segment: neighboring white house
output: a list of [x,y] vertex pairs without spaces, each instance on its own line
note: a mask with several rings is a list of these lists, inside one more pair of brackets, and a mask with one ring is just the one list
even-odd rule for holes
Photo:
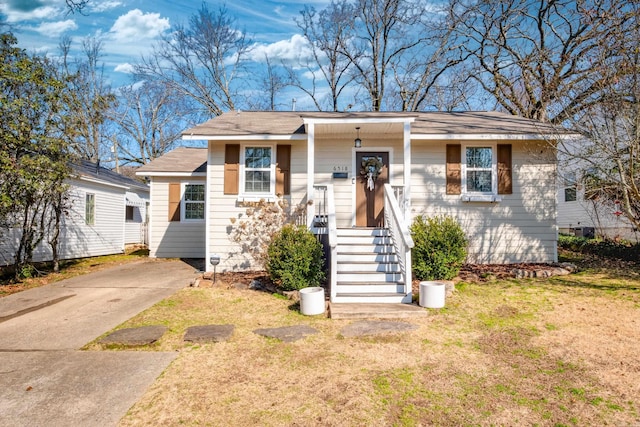
[[415,113],[229,112],[184,132],[183,139],[209,141],[206,149],[180,148],[140,168],[137,174],[151,178],[150,257],[205,257],[208,271],[214,269],[209,261],[213,254],[221,258],[218,271],[255,269],[256,263],[230,238],[234,220],[241,219],[250,203],[284,197],[293,205],[306,205],[306,216],[300,220],[324,237],[330,248],[329,270],[332,301],[410,302],[411,298],[411,240],[407,227],[415,215],[451,215],[459,221],[470,239],[468,262],[477,263],[553,262],[557,260],[556,197],[556,151],[547,139],[555,130],[535,121],[495,112]]
[[574,235],[588,237],[602,237],[614,239],[622,238],[633,242],[640,242],[640,233],[622,214],[619,203],[615,201],[606,201],[585,197],[585,187],[581,176],[581,171],[574,167],[564,166],[559,174],[557,199],[558,203],[557,221],[559,232]]
[[[69,210],[62,220],[58,251],[61,259],[71,259],[119,253],[123,253],[126,244],[146,243],[146,233],[147,211],[149,200],[149,186],[88,161],[84,161],[73,165],[72,175],[68,180],[69,188]],[[14,229],[4,233],[0,249],[0,264],[7,265],[13,263],[16,249],[20,235],[20,229]],[[46,237],[34,253],[34,261],[47,261],[52,259],[52,251]]]

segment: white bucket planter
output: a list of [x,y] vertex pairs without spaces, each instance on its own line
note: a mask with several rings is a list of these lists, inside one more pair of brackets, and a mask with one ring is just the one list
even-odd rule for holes
[[317,315],[325,312],[325,295],[324,288],[320,287],[307,287],[299,290],[300,300],[300,310],[303,315]]
[[441,308],[445,306],[446,284],[447,283],[438,281],[422,281],[419,285],[419,305],[423,307],[432,308]]

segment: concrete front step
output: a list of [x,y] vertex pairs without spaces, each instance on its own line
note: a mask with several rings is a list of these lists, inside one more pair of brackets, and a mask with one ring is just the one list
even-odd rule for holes
[[425,317],[429,314],[425,309],[413,304],[389,303],[378,304],[372,303],[329,303],[329,317],[333,319],[373,319],[377,318],[388,319],[395,319],[418,318]]

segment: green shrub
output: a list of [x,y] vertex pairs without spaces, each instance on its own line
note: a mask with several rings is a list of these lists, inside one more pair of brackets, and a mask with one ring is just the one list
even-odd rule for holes
[[592,239],[570,235],[559,234],[558,239],[558,247],[571,251],[586,254],[590,254],[602,257],[613,258],[629,261],[636,261],[640,260],[640,244],[633,244],[627,241],[623,241],[617,242],[612,240]]
[[468,241],[462,229],[456,220],[448,216],[439,216],[427,218],[420,216],[415,218],[410,228],[415,245],[412,251],[412,258],[413,272],[416,279],[421,280],[450,280],[456,277],[467,256],[467,247]]
[[296,290],[310,286],[319,286],[325,278],[324,269],[324,256],[322,246],[315,236],[304,226],[285,225],[274,237],[267,250],[266,269],[272,281],[284,290]]

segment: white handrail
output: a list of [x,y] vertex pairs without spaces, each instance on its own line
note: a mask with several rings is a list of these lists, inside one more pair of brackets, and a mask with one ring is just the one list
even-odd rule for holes
[[405,293],[408,295],[412,293],[412,279],[411,250],[414,246],[407,222],[395,196],[394,190],[389,184],[385,184],[385,197],[384,212],[386,225],[390,232],[396,254],[398,258],[404,281]]
[[331,248],[337,247],[337,236],[336,213],[334,192],[334,188],[332,184],[326,185],[327,191],[327,222],[329,238],[329,244]]
[[[398,230],[403,241],[402,243],[409,249],[414,247],[414,243],[412,238],[404,215],[394,195],[394,190],[389,184],[385,184],[385,202],[388,202],[392,214],[391,216],[395,223],[397,221]],[[389,228],[392,224],[388,224]]]
[[330,300],[334,302],[337,292],[337,232],[336,213],[334,192],[334,188],[332,184],[328,184],[327,187],[327,214],[328,218],[327,222],[328,234],[328,238],[330,249],[330,275],[329,279],[330,283],[330,291],[331,295]]

